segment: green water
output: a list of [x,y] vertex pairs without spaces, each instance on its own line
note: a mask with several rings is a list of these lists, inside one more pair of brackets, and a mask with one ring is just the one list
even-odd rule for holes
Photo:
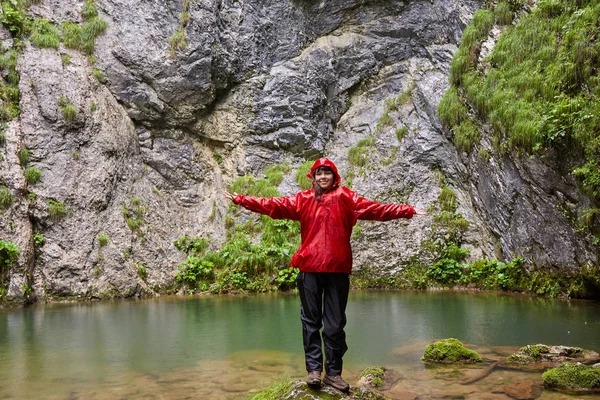
[[[23,399],[204,398],[243,399],[255,390],[277,379],[304,377],[298,297],[294,293],[244,296],[165,297],[138,301],[122,301],[38,306],[24,309],[0,309],[0,399]],[[592,302],[569,302],[512,296],[442,292],[352,292],[347,310],[348,320],[347,333],[349,350],[345,358],[345,377],[355,383],[362,368],[374,365],[384,365],[399,371],[400,383],[387,394],[406,399],[406,393],[415,393],[422,398],[432,398],[444,394],[476,399],[511,380],[525,378],[513,371],[497,371],[475,385],[461,386],[459,381],[476,372],[470,371],[452,372],[424,367],[420,360],[425,345],[436,339],[455,337],[490,360],[498,359],[524,345],[538,343],[572,345],[600,351],[600,304]],[[569,398],[545,390],[542,398]],[[538,374],[528,374],[526,378],[541,382]]]

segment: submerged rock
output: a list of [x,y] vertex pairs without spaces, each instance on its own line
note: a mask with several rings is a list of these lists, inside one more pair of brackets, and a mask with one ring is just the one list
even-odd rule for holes
[[509,396],[514,399],[520,400],[524,400],[535,399],[541,396],[542,390],[539,384],[529,378],[528,380],[514,382],[504,387],[504,392]]
[[467,363],[482,362],[481,356],[476,352],[467,348],[458,340],[453,338],[449,338],[435,342],[426,346],[422,360],[427,362],[446,363],[456,363],[454,362]]
[[587,391],[591,390],[595,392],[600,392],[600,368],[589,366],[579,363],[564,362],[557,367],[547,371],[541,376],[546,387],[554,389],[571,390],[577,391],[582,390]]
[[358,386],[352,387],[348,395],[328,386],[324,386],[318,390],[310,387],[303,381],[285,381],[283,382],[277,382],[249,398],[252,400],[284,400],[288,399],[301,400],[316,400],[320,399],[333,400],[387,400],[387,397],[368,388],[363,386]]

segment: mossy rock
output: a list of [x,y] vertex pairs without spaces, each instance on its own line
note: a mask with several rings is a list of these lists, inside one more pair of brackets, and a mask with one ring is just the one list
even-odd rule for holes
[[560,363],[569,361],[574,362],[585,362],[597,360],[600,356],[599,354],[593,351],[584,349],[578,347],[560,346],[550,346],[542,344],[528,345],[520,348],[517,353],[512,354],[505,360],[507,364],[513,364],[528,365],[533,367],[538,366],[545,368],[558,365]]
[[564,362],[557,367],[549,370],[543,373],[542,377],[544,384],[547,388],[562,390],[591,391],[600,392],[600,367],[595,367],[589,366],[579,363]]
[[435,342],[426,346],[422,360],[427,362],[444,363],[475,363],[483,361],[480,355],[476,352],[467,348],[458,340],[453,338],[449,338]]
[[275,383],[269,387],[249,397],[248,400],[343,400],[389,400],[389,398],[383,395],[363,386],[355,386],[351,387],[350,393],[346,394],[328,386],[324,386],[319,389],[311,388],[303,381],[284,381]]
[[368,385],[377,388],[381,388],[384,383],[386,368],[379,366],[367,368],[361,372],[360,377],[359,384]]

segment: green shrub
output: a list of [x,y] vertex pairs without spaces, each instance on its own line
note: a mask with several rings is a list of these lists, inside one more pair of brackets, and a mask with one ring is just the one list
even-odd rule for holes
[[48,214],[50,219],[55,221],[59,221],[60,220],[66,216],[66,208],[65,204],[59,201],[53,199],[49,199],[51,200],[48,200]]
[[0,238],[0,298],[2,298],[6,292],[6,288],[8,284],[8,271],[13,268],[13,263],[17,261],[20,253],[19,248],[15,243]]
[[25,2],[14,0],[12,1],[2,1],[1,5],[2,11],[0,15],[0,22],[10,30],[15,36],[19,36],[23,34],[25,30],[25,26],[28,20],[26,14]]
[[6,135],[3,129],[1,130],[0,131],[0,147],[4,147],[6,142]]
[[29,167],[25,170],[24,175],[26,182],[30,185],[34,185],[39,182],[42,178],[42,174],[40,170],[39,170],[35,167]]
[[0,186],[0,208],[3,209],[7,209],[12,205],[14,201],[14,197],[8,188],[4,186]]
[[32,32],[30,38],[31,43],[36,47],[45,48],[52,48],[57,49],[60,43],[59,32],[56,26],[55,26],[45,19],[38,19],[33,22],[32,28]]

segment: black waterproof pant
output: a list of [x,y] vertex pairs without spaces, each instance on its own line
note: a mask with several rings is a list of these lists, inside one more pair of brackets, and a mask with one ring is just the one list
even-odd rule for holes
[[342,358],[347,350],[346,337],[344,330],[346,323],[345,309],[347,304],[349,289],[349,275],[345,273],[311,273],[299,272],[297,280],[301,303],[301,316],[306,367],[307,371],[323,371],[323,358],[320,329],[324,325],[322,333],[325,349],[325,357],[326,361],[325,368],[326,374],[332,376],[341,375],[342,369]]

